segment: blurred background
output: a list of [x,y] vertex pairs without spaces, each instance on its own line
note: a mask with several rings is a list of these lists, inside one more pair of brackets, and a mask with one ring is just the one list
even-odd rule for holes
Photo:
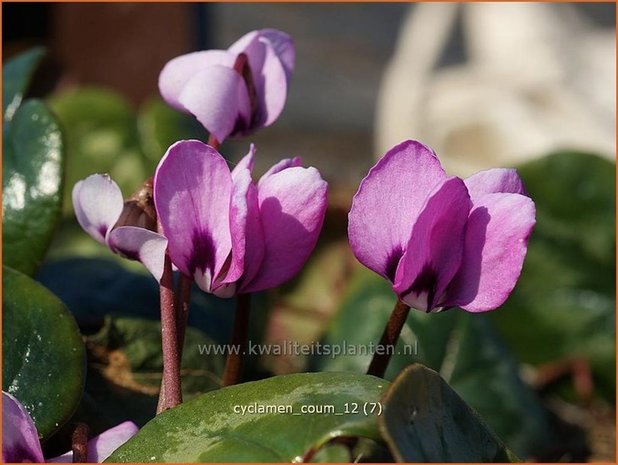
[[[296,45],[296,66],[286,108],[275,124],[246,139],[226,141],[220,150],[231,162],[239,159],[254,141],[258,149],[256,172],[261,173],[280,158],[301,154],[306,164],[317,166],[331,185],[330,206],[323,237],[308,267],[293,283],[262,297],[255,315],[254,339],[274,343],[287,340],[361,343],[377,340],[394,302],[387,285],[358,266],[345,241],[346,217],[354,191],[373,163],[391,146],[407,138],[420,139],[435,150],[449,173],[463,176],[494,166],[518,166],[539,213],[521,281],[505,306],[490,315],[474,318],[457,310],[437,315],[412,314],[403,338],[420,344],[418,356],[395,359],[388,376],[415,360],[437,369],[522,459],[552,461],[615,461],[615,74],[615,4],[474,3],[470,4],[260,4],[2,3],[3,61],[37,45],[48,50],[30,86],[29,96],[44,98],[61,121],[67,142],[64,218],[37,278],[59,296],[76,316],[91,352],[86,394],[77,414],[108,426],[128,418],[143,424],[152,414],[158,383],[157,332],[139,322],[156,320],[157,288],[139,267],[111,255],[75,226],[69,194],[76,181],[94,172],[109,172],[128,196],[149,176],[167,147],[178,138],[207,138],[200,125],[168,108],[158,97],[157,77],[164,64],[175,56],[198,49],[225,48],[249,30],[272,26],[292,34]],[[203,338],[226,343],[233,305],[195,291],[189,345]],[[365,371],[368,358],[313,359],[306,357],[261,357],[246,376],[255,378],[310,369]],[[185,362],[192,370],[185,387],[189,396],[216,386],[223,361],[206,361],[187,345]],[[110,346],[123,359],[100,358],[100,347]]]

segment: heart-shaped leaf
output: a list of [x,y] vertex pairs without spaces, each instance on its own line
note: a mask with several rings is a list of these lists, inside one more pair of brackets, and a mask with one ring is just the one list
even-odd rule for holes
[[13,117],[10,125],[5,125],[3,132],[3,251],[3,263],[29,275],[33,274],[40,263],[52,239],[53,233],[60,219],[63,182],[63,147],[62,134],[55,118],[42,101],[30,100],[20,106]]
[[41,47],[35,47],[9,60],[3,67],[3,93],[2,97],[3,111],[3,117],[5,122],[10,121],[21,104],[22,101],[33,74],[44,54],[44,49]]
[[405,368],[393,382],[383,399],[384,413],[379,419],[380,428],[388,445],[395,458],[401,462],[505,462],[518,461],[472,409],[460,398],[436,372],[418,364]]
[[3,267],[2,341],[3,373],[3,390],[13,394],[25,407],[33,419],[41,439],[48,437],[70,418],[80,399],[84,382],[85,354],[82,340],[74,320],[62,302],[44,287],[26,276],[7,267]]
[[[378,408],[371,410],[367,405],[376,405],[384,392],[387,382],[371,376],[340,373],[304,373],[277,377],[228,387],[202,395],[160,415],[143,427],[139,433],[109,457],[108,462],[286,462],[297,461],[307,452],[319,448],[335,437],[344,436],[366,437],[380,441],[377,425]],[[308,409],[318,409],[310,414]],[[262,409],[269,413],[259,413]]]
[[[472,315],[458,309],[433,314],[411,310],[386,374],[386,379],[392,379],[412,362],[422,363],[438,371],[456,392],[482,416],[511,449],[521,456],[528,456],[541,450],[548,444],[552,437],[546,414],[535,394],[519,378],[517,367],[508,351],[484,315]],[[371,352],[365,349],[361,355],[349,349],[377,343],[395,303],[395,296],[389,284],[379,276],[362,268],[352,282],[338,312],[332,320],[323,342],[331,347],[348,348],[346,352],[336,357],[331,356],[318,358],[314,367],[323,370],[365,372],[371,360]]]

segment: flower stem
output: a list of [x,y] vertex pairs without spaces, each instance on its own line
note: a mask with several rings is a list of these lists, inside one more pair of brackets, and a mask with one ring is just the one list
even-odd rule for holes
[[220,142],[217,139],[213,134],[210,134],[207,141],[207,145],[209,145],[215,149],[216,150],[218,150],[220,146]]
[[191,292],[193,281],[191,277],[187,276],[183,273],[180,273],[180,279],[176,293],[176,301],[175,303],[177,311],[177,325],[178,345],[180,360],[182,363],[182,354],[184,345],[185,335],[188,319]]
[[88,445],[87,445],[89,430],[88,426],[84,423],[78,422],[72,436],[72,450],[73,454],[72,461],[74,463],[86,463],[88,455]]
[[410,311],[410,307],[398,299],[391,314],[374,354],[370,365],[368,369],[367,374],[379,377],[383,377],[387,368],[396,343]]
[[171,262],[167,253],[165,254],[164,269],[160,284],[161,325],[162,341],[163,363],[163,371],[162,388],[160,392],[159,401],[157,408],[157,414],[163,411],[176,406],[182,402],[182,398],[180,372],[180,353],[178,344],[177,317],[174,302],[173,280]]
[[236,384],[240,381],[244,354],[247,342],[250,311],[250,294],[239,294],[237,297],[237,303],[233,331],[231,341],[232,350],[228,354],[224,371],[222,383],[223,386],[228,386]]

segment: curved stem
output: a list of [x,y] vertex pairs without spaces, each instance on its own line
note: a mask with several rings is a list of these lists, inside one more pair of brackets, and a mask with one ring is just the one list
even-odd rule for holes
[[241,378],[242,365],[248,337],[248,331],[250,311],[250,294],[241,294],[237,296],[237,304],[234,323],[234,327],[231,340],[230,350],[227,358],[223,376],[222,385],[227,386],[237,384]]
[[383,377],[388,366],[391,357],[394,352],[394,348],[410,310],[410,307],[398,299],[390,316],[379,343],[373,356],[372,360],[368,369],[367,374],[379,377]]
[[79,422],[76,427],[72,435],[72,450],[73,454],[72,461],[74,463],[86,463],[88,455],[88,441],[89,427],[85,423]]
[[163,372],[162,387],[160,392],[159,401],[157,408],[157,414],[163,411],[176,406],[182,402],[182,398],[180,372],[180,353],[178,343],[177,318],[174,302],[173,280],[171,262],[167,253],[165,254],[164,269],[160,284],[161,326],[162,342],[163,364]]

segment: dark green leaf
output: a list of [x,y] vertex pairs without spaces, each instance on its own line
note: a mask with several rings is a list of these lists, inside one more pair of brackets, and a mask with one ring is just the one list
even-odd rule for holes
[[527,189],[537,206],[537,224],[530,241],[523,273],[515,290],[500,311],[491,315],[493,321],[521,361],[535,365],[560,360],[583,358],[590,361],[595,379],[607,398],[613,402],[615,395],[615,164],[592,155],[564,152],[523,165],[519,170]]
[[63,180],[63,143],[61,131],[53,115],[41,101],[31,100],[24,103],[16,112],[10,126],[5,126],[3,134],[3,263],[29,275],[33,274],[43,258],[60,218],[61,211]]
[[485,425],[481,419],[449,386],[437,373],[421,365],[416,364],[405,369],[394,381],[388,390],[383,401],[384,413],[379,419],[379,425],[386,441],[396,459],[401,462],[509,462],[517,460],[494,434]]
[[[376,421],[377,413],[365,415],[362,409],[366,402],[378,402],[388,382],[370,376],[339,373],[305,373],[284,376],[233,386],[210,392],[163,413],[150,422],[133,438],[113,454],[107,461],[114,462],[151,462],[155,461],[182,462],[289,462],[297,460],[312,448],[318,448],[336,436],[358,436],[380,440]],[[257,406],[279,406],[283,409],[292,409],[286,413],[238,414],[241,407],[257,408]],[[333,406],[339,415],[331,413],[300,414],[303,406],[322,408]],[[360,406],[359,414],[345,413],[346,403],[351,412],[354,402]]]
[[[552,438],[545,412],[536,396],[519,378],[518,369],[507,349],[501,341],[484,315],[473,315],[458,309],[430,315],[412,309],[386,373],[386,379],[391,379],[412,362],[422,363],[439,372],[459,395],[481,415],[511,449],[521,456],[528,456],[543,449]],[[332,347],[347,347],[346,354],[336,357],[323,357],[317,360],[317,368],[325,370],[365,372],[372,358],[366,344],[377,343],[395,303],[395,296],[389,284],[377,275],[363,268],[351,284],[348,293],[327,332],[324,342]],[[359,346],[364,353],[359,352]]]
[[3,267],[2,345],[3,365],[3,390],[13,394],[26,408],[35,422],[40,438],[44,439],[48,437],[70,418],[81,397],[84,381],[85,356],[83,343],[75,322],[61,301],[45,288],[30,278],[7,267]]
[[3,65],[3,94],[2,98],[3,106],[3,117],[5,122],[10,121],[21,104],[22,101],[33,74],[45,52],[42,47],[35,47],[10,59],[7,63]]

